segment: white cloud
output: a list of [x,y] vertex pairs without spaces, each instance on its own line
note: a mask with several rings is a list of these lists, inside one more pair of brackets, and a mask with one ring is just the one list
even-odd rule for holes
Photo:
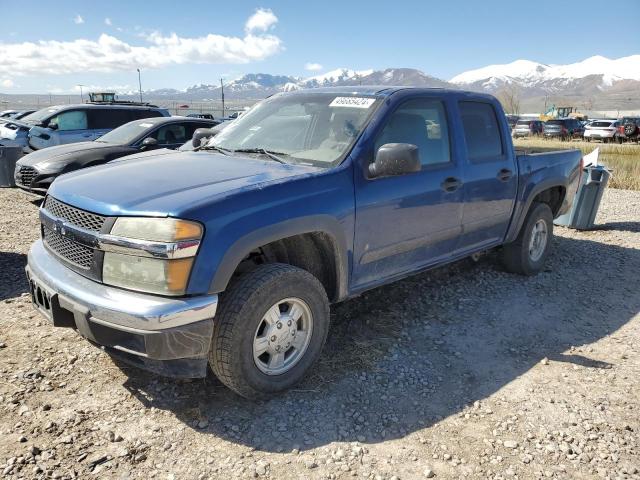
[[[200,37],[186,38],[178,36],[174,33],[167,35],[155,32],[145,36],[143,45],[132,45],[111,35],[102,33],[97,40],[81,39],[70,41],[41,40],[36,42],[10,43],[0,43],[0,71],[10,71],[14,75],[66,74],[91,71],[96,72],[133,71],[137,68],[151,69],[183,64],[239,64],[262,60],[279,52],[282,48],[282,42],[277,36],[265,33],[256,34],[248,30],[242,38],[212,34]],[[248,26],[257,14],[259,10],[247,22]],[[252,24],[252,29],[263,28]]]
[[10,88],[14,86],[14,82],[10,79],[9,78],[5,78],[0,81],[0,85],[3,87],[8,88]]
[[265,32],[274,26],[278,21],[277,16],[269,9],[261,9],[256,10],[254,14],[248,19],[245,25],[245,29],[248,33],[256,31],[260,31]]
[[108,17],[107,16],[104,20],[104,24],[108,26],[112,26],[112,22],[110,18]]
[[323,66],[321,64],[317,63],[312,63],[308,62],[310,63],[306,63],[304,68],[309,71],[317,71],[322,70]]
[[84,20],[82,16],[78,14],[73,20],[75,24],[83,24],[84,22]]

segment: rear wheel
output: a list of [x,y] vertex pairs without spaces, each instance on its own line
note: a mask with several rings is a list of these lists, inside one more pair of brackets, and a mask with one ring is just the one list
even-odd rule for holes
[[549,206],[542,203],[535,203],[531,207],[519,234],[515,241],[504,246],[502,254],[505,267],[508,271],[524,275],[535,275],[543,269],[550,251],[553,229],[553,215]]
[[209,359],[213,371],[222,382],[241,396],[253,399],[264,398],[291,387],[301,380],[319,357],[326,338],[329,326],[329,303],[323,286],[314,276],[304,270],[286,264],[267,264],[242,276],[223,294],[215,320],[215,325]]

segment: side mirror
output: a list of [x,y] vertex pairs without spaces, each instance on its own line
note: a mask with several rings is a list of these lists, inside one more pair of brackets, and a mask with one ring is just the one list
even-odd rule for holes
[[57,123],[55,122],[50,122],[47,124],[47,128],[49,128],[51,130],[57,130],[59,127]]
[[197,148],[201,146],[203,139],[207,139],[214,136],[218,133],[209,128],[199,128],[194,131],[192,138],[192,142],[193,148]]
[[151,137],[148,137],[143,140],[141,147],[144,149],[149,149],[157,147],[158,143],[156,139]]
[[416,145],[404,143],[389,143],[381,146],[376,153],[375,161],[369,165],[369,173],[371,178],[380,177],[404,175],[421,171],[421,164],[418,152],[418,148]]

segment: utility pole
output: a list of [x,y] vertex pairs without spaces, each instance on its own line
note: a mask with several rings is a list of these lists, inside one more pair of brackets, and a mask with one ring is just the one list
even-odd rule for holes
[[83,92],[82,88],[85,86],[81,84],[76,85],[79,87],[80,87],[80,93],[81,99],[81,103],[83,103]]
[[141,73],[139,68],[137,68],[139,83],[139,89],[140,103],[142,103],[142,96],[141,79]]
[[226,116],[225,115],[225,102],[224,91],[223,80],[221,77],[220,81],[221,87],[221,91],[222,109],[222,117]]

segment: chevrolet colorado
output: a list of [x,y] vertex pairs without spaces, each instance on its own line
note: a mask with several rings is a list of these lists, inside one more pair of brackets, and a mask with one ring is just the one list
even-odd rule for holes
[[514,151],[505,114],[494,96],[442,89],[363,86],[315,89],[274,95],[258,104],[194,151],[147,153],[64,175],[53,182],[40,210],[42,237],[31,248],[26,269],[35,306],[57,326],[69,326],[113,355],[163,375],[203,377],[209,365],[221,381],[243,397],[258,398],[289,388],[301,379],[319,357],[329,330],[329,305],[406,276],[498,247],[507,270],[532,276],[543,268],[552,244],[553,219],[569,210],[578,187],[582,160],[579,150],[528,154]]

